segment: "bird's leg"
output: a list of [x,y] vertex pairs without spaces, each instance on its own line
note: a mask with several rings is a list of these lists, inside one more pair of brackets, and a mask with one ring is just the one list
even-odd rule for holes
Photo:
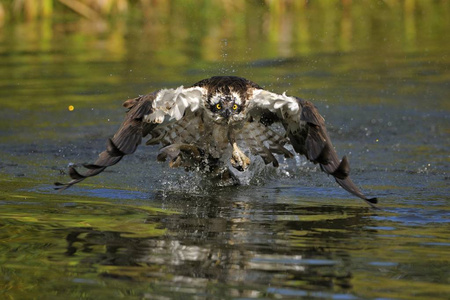
[[167,157],[169,160],[169,167],[176,168],[181,166],[186,167],[191,167],[197,164],[201,163],[204,156],[204,152],[199,148],[193,145],[187,144],[173,144],[160,149],[157,159],[160,161],[165,161]]
[[250,160],[240,149],[238,146],[233,132],[230,130],[228,134],[229,140],[233,148],[232,155],[230,161],[233,167],[240,171],[243,171],[247,169],[251,161]]
[[239,148],[235,142],[232,145],[233,149],[232,156],[231,160],[230,160],[233,167],[240,171],[243,171],[247,169],[251,161],[250,160]]

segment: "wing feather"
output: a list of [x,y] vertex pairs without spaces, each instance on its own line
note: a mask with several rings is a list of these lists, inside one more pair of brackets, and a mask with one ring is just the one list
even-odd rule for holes
[[265,125],[269,125],[275,122],[281,122],[286,130],[286,135],[296,152],[306,156],[308,160],[320,165],[321,169],[328,174],[333,176],[338,184],[346,190],[354,195],[359,197],[366,201],[371,205],[378,202],[376,198],[367,198],[352,181],[349,176],[350,170],[348,159],[344,156],[342,160],[339,159],[327,132],[324,119],[319,113],[315,106],[311,102],[295,97],[290,97],[285,94],[281,95],[260,89],[256,89],[253,93],[253,95],[248,106],[248,113],[254,118],[258,120]]
[[253,155],[259,155],[264,160],[265,164],[272,163],[274,167],[278,167],[279,165],[278,161],[273,154],[281,154],[288,158],[292,158],[293,154],[283,146],[288,142],[288,140],[270,128],[259,122],[247,122],[239,135],[239,141],[245,143]]
[[79,173],[73,166],[69,167],[69,176],[73,179],[67,183],[62,183],[56,182],[56,189],[63,190],[90,177],[97,175],[105,170],[106,168],[116,164],[126,155],[134,153],[142,141],[142,138],[153,131],[159,124],[164,123],[176,122],[182,119],[187,109],[194,111],[200,108],[202,98],[205,93],[204,89],[200,87],[194,87],[186,89],[182,87],[175,89],[166,89],[125,101],[123,106],[129,109],[124,121],[115,134],[107,143],[106,150],[102,152],[94,163],[90,164],[83,164],[89,170],[84,174]]
[[253,155],[259,155],[263,160],[266,165],[270,163],[275,167],[279,167],[279,162],[268,148],[264,145],[264,141],[268,140],[267,133],[270,129],[256,122],[250,122],[245,124],[245,129],[239,134],[239,140],[245,143],[250,150]]

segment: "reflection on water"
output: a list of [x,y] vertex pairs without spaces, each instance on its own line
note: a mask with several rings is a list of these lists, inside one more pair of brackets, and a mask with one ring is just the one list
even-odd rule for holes
[[[448,230],[437,223],[426,226],[404,225],[394,219],[403,212],[387,213],[362,206],[352,206],[350,199],[343,205],[326,204],[330,199],[299,198],[297,189],[241,187],[237,189],[223,188],[198,196],[175,192],[157,196],[150,202],[165,209],[161,212],[145,208],[149,200],[130,200],[129,205],[119,205],[95,198],[68,202],[74,197],[50,196],[50,203],[45,206],[32,201],[1,203],[6,208],[0,225],[10,233],[3,236],[2,253],[2,280],[6,282],[11,293],[17,296],[33,288],[29,285],[37,280],[42,282],[40,290],[71,298],[83,297],[84,293],[91,295],[124,296],[138,298],[197,296],[201,298],[220,297],[306,297],[355,299],[360,297],[371,298],[381,294],[391,298],[403,298],[405,288],[432,298],[444,297],[448,289],[444,282],[449,273],[444,261],[448,246]],[[35,270],[31,278],[16,266],[26,261],[33,252],[35,257],[29,267]],[[40,210],[41,214],[33,214],[32,210]],[[53,282],[46,280],[47,275]]]
[[313,206],[302,206],[286,203],[277,203],[276,199],[256,199],[231,190],[211,196],[191,198],[185,195],[166,196],[163,201],[174,210],[180,210],[178,214],[166,215],[150,215],[143,221],[147,224],[157,224],[157,228],[167,231],[163,236],[133,238],[133,233],[125,232],[99,231],[93,228],[65,228],[67,245],[66,251],[52,258],[53,262],[75,259],[82,265],[96,268],[99,275],[96,284],[103,280],[125,280],[141,289],[150,284],[157,294],[174,296],[183,294],[202,295],[213,295],[216,288],[222,289],[227,295],[234,297],[268,296],[273,294],[314,295],[314,291],[319,291],[323,295],[347,294],[345,298],[351,298],[353,276],[349,250],[345,244],[360,244],[352,239],[356,236],[360,239],[371,239],[376,231],[370,229],[369,208],[353,208]]
[[[227,283],[230,296],[248,296],[271,292],[260,289],[264,286],[288,287],[298,292],[321,290],[330,292],[350,290],[352,286],[348,263],[341,261],[341,255],[346,256],[345,251],[337,255],[319,245],[297,245],[288,238],[286,232],[278,232],[277,228],[289,223],[289,227],[300,227],[304,232],[308,231],[308,227],[314,225],[314,221],[307,222],[306,229],[299,226],[306,222],[299,221],[268,223],[251,221],[244,217],[228,218],[219,216],[215,213],[209,213],[208,219],[189,216],[167,218],[161,222],[161,226],[167,227],[175,235],[163,238],[140,239],[124,237],[117,233],[78,229],[67,236],[68,246],[67,255],[77,255],[77,251],[92,252],[82,263],[116,266],[100,276],[108,278],[119,278],[126,277],[131,281],[147,282],[158,286],[161,292],[173,292],[177,290],[181,293],[196,294],[208,293],[212,282]],[[335,224],[331,227],[336,230],[352,220],[347,220],[341,225]],[[329,238],[333,235],[321,233],[317,239]],[[102,252],[96,252],[92,249],[101,247]],[[123,267],[136,267],[127,269],[123,275]],[[346,233],[341,233],[338,237],[345,238]],[[153,217],[147,222],[155,222]],[[173,279],[167,281],[167,276]]]
[[[218,11],[216,4],[198,9],[190,5],[167,7],[160,3],[142,19],[119,19],[102,23],[80,20],[6,24],[0,29],[0,251],[0,299],[26,299],[33,295],[70,299],[93,298],[161,299],[186,297],[195,299],[234,298],[447,299],[449,292],[449,234],[450,212],[448,180],[449,160],[449,42],[446,38],[449,11],[443,1],[428,6],[417,0],[417,11],[411,14],[406,6],[363,4],[327,9],[316,4],[279,11],[250,1]],[[245,76],[272,90],[312,99],[326,118],[337,152],[350,157],[353,178],[364,190],[380,198],[382,210],[372,210],[337,187],[332,180],[301,158],[293,166],[282,161],[279,170],[267,169],[248,187],[220,188],[207,186],[199,178],[155,162],[157,148],[144,147],[104,174],[63,193],[54,193],[51,182],[66,180],[66,164],[92,161],[123,118],[122,100],[160,88],[191,84],[205,77],[224,73]]]

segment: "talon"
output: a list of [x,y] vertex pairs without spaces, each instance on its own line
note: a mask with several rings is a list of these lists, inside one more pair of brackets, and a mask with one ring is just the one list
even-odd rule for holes
[[243,171],[247,169],[251,161],[250,160],[238,147],[236,143],[233,143],[233,150],[232,157],[230,161],[233,167],[240,171]]
[[239,171],[241,172],[245,170],[234,158],[231,158],[230,161],[233,167]]
[[172,168],[177,168],[181,166],[182,162],[181,156],[177,156],[177,157],[173,159],[173,160],[169,162],[169,166]]

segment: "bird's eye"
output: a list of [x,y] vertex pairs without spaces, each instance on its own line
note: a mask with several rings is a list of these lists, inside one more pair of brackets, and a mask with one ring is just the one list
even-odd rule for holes
[[220,104],[218,104],[220,103],[216,104],[216,108],[219,110],[222,108]]
[[232,108],[234,109],[232,110],[237,110],[238,109],[238,105],[236,104],[234,104]]

